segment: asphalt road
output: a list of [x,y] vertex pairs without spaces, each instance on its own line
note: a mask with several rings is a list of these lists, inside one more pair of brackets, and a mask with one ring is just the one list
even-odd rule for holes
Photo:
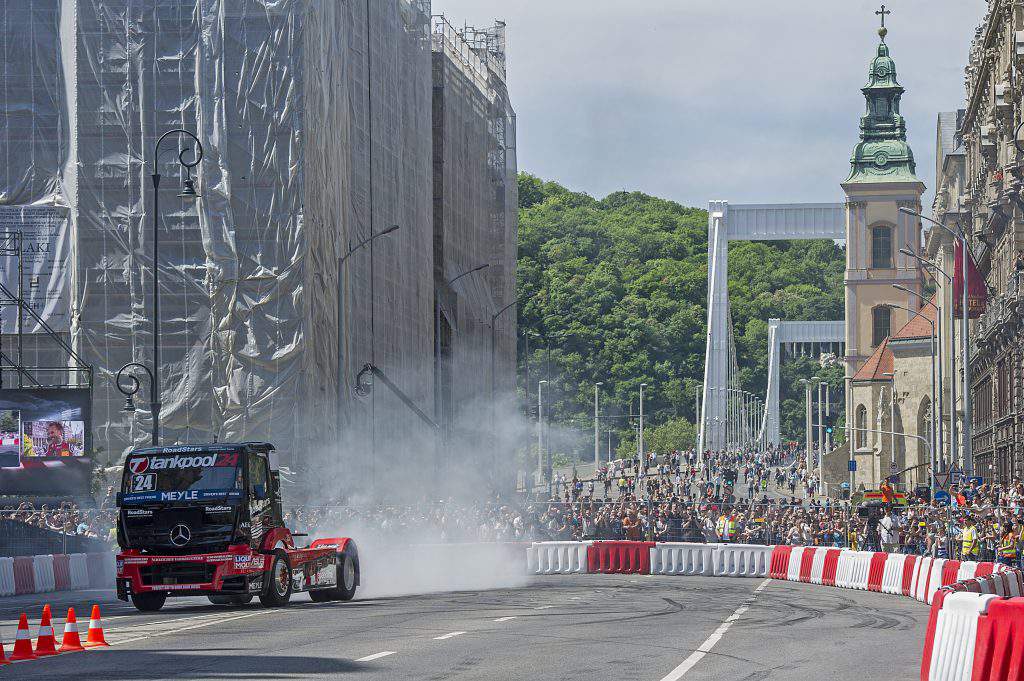
[[[24,662],[0,668],[0,677],[34,679],[373,679],[514,679],[698,681],[712,680],[916,678],[928,608],[907,598],[769,580],[618,575],[568,575],[533,578],[527,587],[315,604],[302,594],[288,608],[217,607],[195,598],[170,600],[161,612],[143,615],[102,591],[48,595],[60,632],[68,604],[75,605],[84,637],[90,603],[100,601],[110,648]],[[34,635],[43,598],[0,599],[0,629],[9,655],[19,612],[29,610]]]

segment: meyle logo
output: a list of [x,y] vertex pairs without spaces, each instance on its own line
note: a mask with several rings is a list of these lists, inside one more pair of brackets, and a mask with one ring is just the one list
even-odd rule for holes
[[215,465],[216,459],[216,455],[211,455],[205,456],[177,456],[162,458],[153,457],[150,466],[153,470],[184,468],[211,467]]
[[161,494],[160,501],[188,501],[199,500],[198,491],[194,490],[189,491],[173,492],[162,492]]
[[149,465],[149,461],[148,457],[142,457],[138,458],[134,458],[130,459],[128,465],[133,474],[141,474],[148,470]]

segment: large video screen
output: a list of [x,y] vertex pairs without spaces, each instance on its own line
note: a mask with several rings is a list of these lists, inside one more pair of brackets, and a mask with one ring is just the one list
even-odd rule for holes
[[88,493],[92,466],[91,431],[91,393],[90,389],[0,389],[0,494],[83,495]]

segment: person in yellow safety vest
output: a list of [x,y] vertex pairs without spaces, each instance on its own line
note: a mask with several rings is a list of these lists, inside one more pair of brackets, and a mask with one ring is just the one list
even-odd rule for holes
[[1005,565],[1013,567],[1017,567],[1017,537],[1014,531],[1013,522],[1007,521],[1001,538],[998,550],[998,562]]
[[977,558],[979,551],[978,533],[973,519],[969,517],[963,518],[963,528],[961,534],[961,558],[964,560],[971,560]]
[[727,516],[723,513],[719,517],[716,523],[716,532],[720,541],[727,542],[732,540],[736,532],[736,524],[735,517],[731,514]]

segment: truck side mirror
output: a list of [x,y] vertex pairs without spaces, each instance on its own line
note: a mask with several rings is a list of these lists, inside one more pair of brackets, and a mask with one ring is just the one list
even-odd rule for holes
[[255,498],[259,500],[263,500],[268,498],[267,495],[266,485],[262,484],[253,484],[253,493]]

